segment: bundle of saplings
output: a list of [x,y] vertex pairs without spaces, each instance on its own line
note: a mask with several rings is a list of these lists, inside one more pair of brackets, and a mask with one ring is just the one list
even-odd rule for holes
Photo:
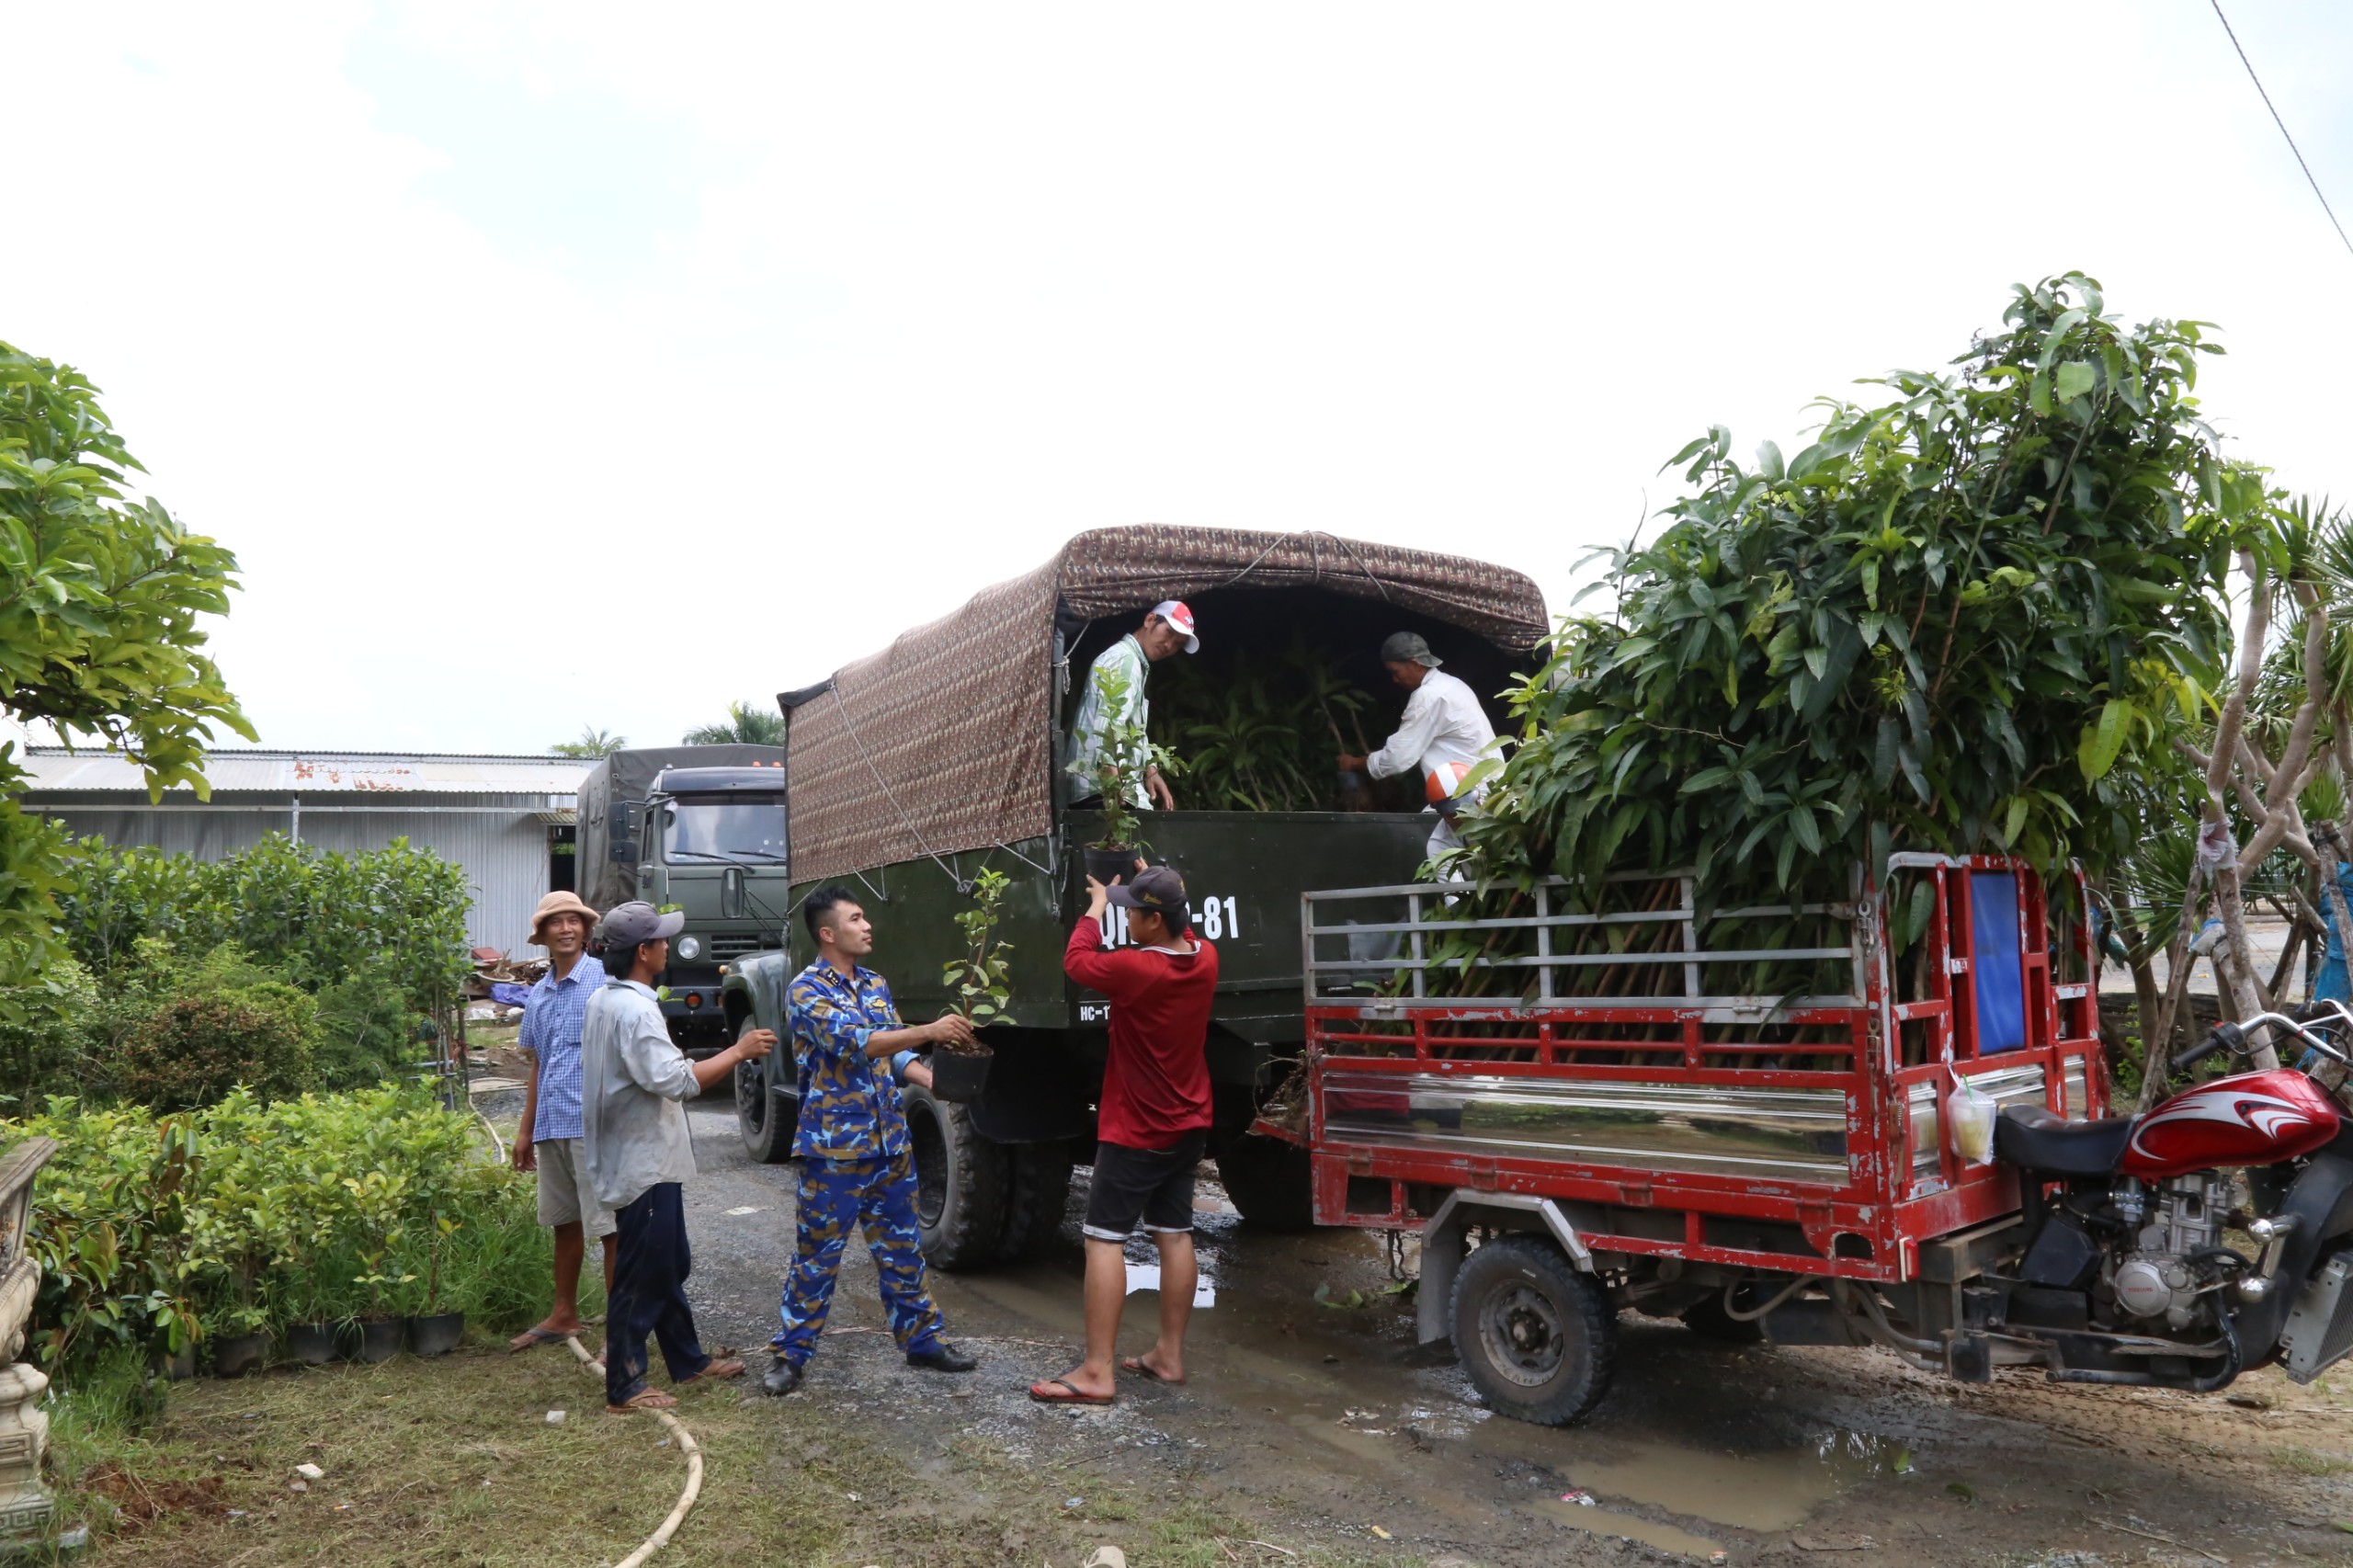
[[[2001,332],[1980,335],[1949,374],[1899,372],[1873,381],[1897,396],[1869,408],[1830,400],[1819,439],[1788,460],[1768,441],[1744,468],[1721,426],[1677,455],[1693,493],[1665,509],[1665,531],[1612,556],[1615,612],[1564,619],[1544,668],[1515,695],[1522,730],[1483,812],[1466,822],[1466,872],[1523,887],[1545,873],[1575,879],[1590,902],[1608,873],[1695,868],[1702,909],[1847,895],[1858,865],[1882,885],[1891,849],[2018,853],[2050,875],[2074,858],[2098,872],[2149,830],[2131,776],[2199,711],[2230,639],[2223,573],[2265,504],[2259,474],[2224,463],[2193,395],[2200,355],[2220,352],[2194,321],[2119,322],[2092,278],[2075,273],[2016,291]],[[1904,898],[1893,911],[1899,946],[1914,940],[1930,911],[1923,896]]]

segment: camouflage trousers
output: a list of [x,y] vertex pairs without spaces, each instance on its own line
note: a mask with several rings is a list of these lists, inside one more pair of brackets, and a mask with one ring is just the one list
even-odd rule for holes
[[781,1305],[782,1331],[770,1342],[776,1353],[798,1368],[813,1357],[826,1319],[843,1254],[854,1226],[861,1229],[875,1263],[892,1332],[901,1349],[913,1355],[938,1348],[943,1323],[927,1291],[916,1216],[917,1181],[909,1154],[858,1162],[805,1158],[797,1196],[798,1257],[785,1282]]

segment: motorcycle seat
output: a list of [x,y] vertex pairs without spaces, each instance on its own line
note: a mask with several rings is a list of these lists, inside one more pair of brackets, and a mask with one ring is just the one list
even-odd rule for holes
[[2005,1107],[1995,1124],[1995,1152],[1998,1159],[2019,1169],[2052,1176],[2099,1176],[2113,1173],[2126,1150],[2135,1119],[2128,1117],[2068,1122],[2041,1106]]

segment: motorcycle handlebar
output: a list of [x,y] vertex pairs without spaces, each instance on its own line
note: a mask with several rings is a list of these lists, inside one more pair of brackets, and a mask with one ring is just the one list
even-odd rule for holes
[[2224,1023],[2218,1025],[2204,1038],[2173,1057],[2171,1064],[2175,1072],[2186,1071],[2218,1051],[2227,1049],[2236,1051],[2244,1045],[2245,1031],[2239,1025]]
[[[2171,1059],[2174,1071],[2184,1071],[2223,1049],[2245,1055],[2248,1032],[2268,1026],[2274,1026],[2325,1057],[2353,1067],[2353,1058],[2298,1021],[2276,1013],[2265,1013],[2241,1024],[2221,1023],[2204,1038]],[[2353,1014],[2337,1004],[2335,1008],[2345,1023],[2353,1024]]]

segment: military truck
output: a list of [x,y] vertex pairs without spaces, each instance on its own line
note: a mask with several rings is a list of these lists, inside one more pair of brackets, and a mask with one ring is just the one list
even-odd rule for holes
[[577,881],[586,901],[602,912],[631,899],[683,909],[688,916],[662,980],[663,1008],[675,1041],[691,1056],[705,1057],[724,1048],[732,1037],[721,1006],[722,964],[778,945],[789,904],[783,748],[748,744],[623,750],[608,756],[582,782],[577,809]]
[[[983,1031],[994,1056],[979,1096],[955,1103],[912,1085],[904,1095],[920,1178],[923,1245],[934,1263],[954,1269],[1023,1256],[1059,1228],[1074,1164],[1091,1160],[1110,1004],[1065,980],[1061,960],[1074,917],[1085,909],[1083,850],[1099,838],[1099,812],[1073,809],[1063,741],[1092,661],[1166,598],[1189,604],[1204,645],[1197,662],[1180,652],[1153,669],[1154,736],[1202,766],[1173,779],[1180,810],[1145,814],[1148,857],[1182,871],[1198,931],[1220,949],[1221,974],[1207,1055],[1217,1098],[1211,1146],[1227,1189],[1245,1219],[1274,1226],[1305,1226],[1312,1213],[1303,1151],[1248,1131],[1262,1099],[1296,1062],[1304,1034],[1299,910],[1305,890],[1412,881],[1424,862],[1431,826],[1416,779],[1399,779],[1384,800],[1342,790],[1336,757],[1387,734],[1404,701],[1376,656],[1389,632],[1416,631],[1476,692],[1501,693],[1549,627],[1540,593],[1520,574],[1471,560],[1324,536],[1155,527],[1083,532],[1040,566],[825,679],[785,694],[794,911],[783,949],[731,963],[722,992],[729,1028],[783,1028],[784,986],[815,955],[797,911],[808,892],[838,882],[860,899],[877,931],[875,960],[910,1022],[935,1017],[950,1005],[942,970],[962,949],[955,918],[984,868],[1009,875],[1001,936],[1011,944],[1011,1023]],[[763,1161],[789,1158],[797,1103],[792,1060],[782,1051],[738,1071],[737,1110],[745,1149]],[[1273,714],[1290,713],[1324,758],[1311,794],[1279,791],[1233,765],[1234,751]],[[1212,772],[1224,780],[1221,810],[1187,804]]]

